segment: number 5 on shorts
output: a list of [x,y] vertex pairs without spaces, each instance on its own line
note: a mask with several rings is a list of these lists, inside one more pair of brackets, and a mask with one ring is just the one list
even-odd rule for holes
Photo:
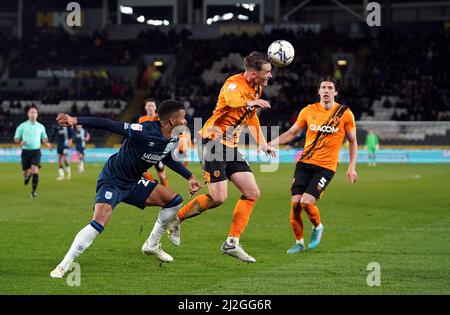
[[326,184],[327,180],[325,177],[322,177],[320,180],[318,185],[322,188],[324,188]]

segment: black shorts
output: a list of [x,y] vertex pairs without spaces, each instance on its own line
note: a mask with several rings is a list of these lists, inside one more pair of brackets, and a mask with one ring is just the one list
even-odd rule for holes
[[99,180],[97,183],[95,203],[108,203],[113,209],[118,203],[122,202],[144,209],[146,205],[146,201],[157,185],[156,181],[153,181],[142,178],[138,180],[125,182],[112,179],[104,180]]
[[22,150],[21,155],[21,157],[22,169],[25,170],[29,169],[33,165],[40,167],[41,152],[40,148],[35,150]]
[[85,148],[83,147],[78,147],[77,145],[76,150],[79,154],[83,154],[84,155]]
[[318,200],[334,176],[334,172],[330,170],[316,165],[299,162],[296,165],[294,176],[291,188],[291,195],[301,195],[305,192],[313,196]]
[[214,140],[204,139],[203,142],[201,155],[204,179],[206,183],[211,183],[218,182],[230,179],[231,175],[238,172],[252,172],[252,171],[248,163],[236,147],[232,148],[224,145],[219,142]]
[[67,155],[69,150],[70,149],[66,146],[62,146],[58,145],[57,148],[57,154],[60,155]]

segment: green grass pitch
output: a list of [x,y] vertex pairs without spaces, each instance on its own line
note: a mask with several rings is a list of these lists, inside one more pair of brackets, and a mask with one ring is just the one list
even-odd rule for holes
[[[24,187],[19,164],[0,164],[0,294],[349,294],[450,294],[450,165],[380,165],[370,168],[365,165],[358,165],[359,182],[354,185],[347,183],[345,177],[346,165],[341,165],[319,204],[325,230],[321,245],[316,250],[290,256],[285,252],[294,242],[289,222],[290,187],[294,164],[282,164],[276,173],[260,173],[258,165],[252,165],[262,193],[241,241],[248,253],[257,259],[256,264],[246,264],[220,253],[220,247],[227,235],[238,193],[230,184],[227,204],[182,223],[182,245],[177,249],[164,237],[163,248],[175,258],[172,264],[160,264],[154,257],[143,255],[140,250],[152,227],[158,212],[158,208],[148,208],[143,211],[121,203],[115,210],[110,223],[89,249],[78,259],[81,267],[81,286],[68,286],[65,279],[50,279],[49,273],[63,257],[77,232],[91,220],[96,178],[101,169],[101,164],[88,164],[86,173],[78,175],[74,165],[72,181],[56,182],[56,164],[45,164],[41,170],[38,199],[30,199],[30,187]],[[381,286],[368,287],[366,280],[369,273],[366,266],[371,262],[378,262],[381,267]],[[168,171],[171,188],[188,200],[187,182]],[[305,242],[309,241],[311,225],[305,216]],[[201,178],[198,163],[189,167]]]

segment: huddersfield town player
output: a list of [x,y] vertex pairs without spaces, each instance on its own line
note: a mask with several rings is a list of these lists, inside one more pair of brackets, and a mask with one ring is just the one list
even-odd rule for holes
[[150,167],[162,160],[167,166],[188,180],[190,193],[194,194],[200,189],[200,185],[195,176],[178,161],[173,160],[171,153],[176,147],[178,139],[171,135],[178,135],[177,129],[183,128],[186,124],[184,104],[174,100],[167,100],[161,103],[158,112],[160,120],[141,124],[130,124],[102,118],[84,117],[73,117],[62,113],[58,115],[57,120],[61,125],[73,127],[79,124],[87,127],[104,129],[127,137],[118,152],[109,158],[98,178],[93,218],[91,222],[78,233],[65,257],[61,262],[49,275],[53,278],[62,278],[76,258],[89,247],[97,235],[103,231],[111,216],[113,209],[120,201],[143,209],[147,206],[162,206],[158,218],[149,237],[142,247],[143,254],[154,255],[162,261],[169,262],[174,259],[160,248],[160,240],[166,229],[168,223],[174,220],[176,214],[181,207],[183,201],[182,197],[165,187],[154,182],[142,178],[142,174]]
[[[144,102],[146,114],[138,118],[138,123],[142,123],[148,121],[155,121],[159,119],[157,113],[156,99],[150,98],[145,98]],[[160,181],[163,186],[168,187],[168,180],[165,172],[163,163],[159,163],[154,166],[158,174]],[[150,180],[154,180],[150,170],[143,175],[146,179]]]
[[75,143],[76,151],[78,154],[79,161],[78,170],[79,174],[84,172],[84,163],[86,144],[90,139],[90,135],[85,128],[84,129],[81,125],[77,125],[74,131],[73,142]]
[[58,158],[58,175],[57,180],[64,180],[66,172],[66,178],[68,181],[71,177],[71,171],[68,158],[68,151],[72,144],[73,133],[72,128],[65,127],[55,123],[52,129],[51,141],[56,143]]

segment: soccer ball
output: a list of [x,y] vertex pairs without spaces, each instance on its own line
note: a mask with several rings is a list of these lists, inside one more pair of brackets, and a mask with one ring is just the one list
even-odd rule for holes
[[267,52],[270,62],[274,65],[280,67],[284,67],[289,65],[293,60],[295,55],[295,51],[292,45],[288,41],[284,40],[275,40],[269,47]]

